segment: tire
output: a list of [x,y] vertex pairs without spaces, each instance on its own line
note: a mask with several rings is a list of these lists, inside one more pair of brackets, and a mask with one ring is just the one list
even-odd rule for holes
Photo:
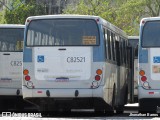
[[112,103],[111,110],[109,111],[105,110],[105,112],[107,115],[108,116],[113,116],[114,114],[115,102],[115,86],[114,84],[113,90]]
[[116,114],[123,114],[124,112],[124,106],[118,106],[116,109]]
[[153,104],[148,104],[148,102],[147,102],[143,99],[144,100],[140,100],[139,103],[139,111],[138,109],[139,113],[156,113],[156,108],[157,110],[156,106],[152,105]]

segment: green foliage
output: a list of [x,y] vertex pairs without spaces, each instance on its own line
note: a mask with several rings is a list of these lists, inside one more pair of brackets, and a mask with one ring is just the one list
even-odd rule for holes
[[108,0],[80,0],[80,1],[76,6],[74,5],[68,5],[66,9],[64,9],[63,13],[66,14],[76,14],[91,15],[100,16],[105,19],[105,17],[108,21],[112,20],[112,17],[108,17],[112,15],[112,12],[110,6],[110,1]]
[[[159,16],[160,14],[160,0],[78,0],[77,4],[71,4],[66,7],[63,11],[64,14],[76,14],[91,15],[95,15],[100,16],[123,30],[129,35],[138,35],[139,31],[139,26],[140,20],[144,17],[152,16],[150,17]],[[16,24],[16,23],[20,24],[24,24],[25,21],[28,16],[30,16],[46,14],[47,8],[48,10],[47,5],[43,4],[39,5],[36,4],[36,0],[25,0],[27,2],[23,3],[22,2],[23,0],[10,0],[10,7],[5,10],[5,17],[4,15],[4,11],[1,13],[0,11],[0,15],[1,19],[0,22],[3,23],[11,23]]]
[[[133,12],[132,10],[136,8],[135,6],[138,4],[139,6],[139,3],[137,3],[130,1],[128,2],[124,0],[117,0],[114,2],[110,0],[82,0],[76,5],[70,5],[64,10],[64,14],[78,14],[91,15],[95,15],[100,16],[113,24],[114,24],[125,31],[129,34],[138,33],[138,31],[135,26],[133,28],[133,23],[136,21],[132,21],[135,16],[131,15],[135,12],[135,13],[138,11],[137,15],[140,12],[137,10]],[[137,18],[133,20],[137,20],[139,18]],[[131,7],[129,6],[134,5]]]
[[115,25],[119,26],[122,29],[129,35],[138,35],[139,31],[139,25],[141,17],[141,16],[145,14],[144,12],[145,12],[143,7],[145,2],[143,1],[145,0],[138,0],[140,1],[134,0],[128,0],[127,2],[123,4],[116,10],[116,14],[117,16],[115,22],[114,20]]
[[[29,16],[40,15],[45,14],[44,9],[43,11],[43,6],[41,5],[36,5],[35,0],[32,0],[27,4],[28,3],[24,4],[20,4],[19,6],[15,6],[18,4],[16,3],[13,4],[13,9],[11,10],[6,9],[5,14],[5,18],[7,23],[10,24],[24,24],[27,17]],[[19,0],[15,1],[18,2],[19,2]]]
[[5,13],[3,12],[5,11],[1,11],[0,14],[0,24],[2,24],[6,23],[4,16]]
[[140,21],[143,17],[152,16],[159,16],[160,12],[160,0],[113,0],[82,0],[76,5],[71,5],[67,7],[64,11],[65,14],[79,14],[92,15],[96,15],[100,16],[113,24],[114,24],[123,30],[129,35],[138,35],[139,31],[139,25]]

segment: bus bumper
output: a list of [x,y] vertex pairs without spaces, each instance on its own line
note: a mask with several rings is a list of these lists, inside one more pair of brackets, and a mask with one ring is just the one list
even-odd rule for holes
[[147,90],[142,87],[138,87],[138,98],[139,100],[145,98],[152,98],[150,99],[155,98],[157,99],[158,97],[160,100],[160,90]]
[[12,88],[7,89],[9,88],[0,88],[0,95],[3,96],[22,96],[22,89],[18,88],[20,89]]
[[22,87],[23,93],[23,98],[42,97],[58,98],[72,98],[87,97],[98,97],[103,98],[104,94],[104,92],[102,86],[97,87],[99,88],[91,89],[30,89],[25,86]]
[[[40,107],[40,109],[47,105],[50,106],[54,106],[58,105],[67,106],[69,105],[69,107],[77,109],[80,109],[85,108],[83,109],[89,108],[93,108],[95,105],[96,107],[97,108],[107,108],[108,112],[109,111],[113,108],[110,107],[110,104],[107,100],[108,95],[104,93],[109,93],[104,88],[103,90],[103,86],[93,89],[29,89],[25,86],[23,86],[22,89],[23,93],[23,97],[25,100],[30,102]],[[77,93],[76,91],[78,91],[78,95]],[[49,92],[49,93],[47,92],[48,90]]]

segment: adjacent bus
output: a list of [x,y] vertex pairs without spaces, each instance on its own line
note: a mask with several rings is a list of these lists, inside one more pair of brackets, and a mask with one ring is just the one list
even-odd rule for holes
[[114,109],[119,113],[123,112],[124,105],[127,101],[128,84],[127,81],[127,42],[128,36],[121,30],[105,20],[97,16],[73,15],[48,15],[46,16],[36,16],[28,17],[25,24],[25,38],[24,43],[23,66],[23,83],[22,90],[24,99],[39,106],[40,111],[61,111],[59,110],[70,111],[73,109],[93,109],[97,112],[106,113],[113,113]]
[[130,64],[129,62],[130,70],[129,68],[130,72],[130,77],[129,75],[130,79],[130,83],[129,81],[130,87],[130,91],[129,89],[130,93],[129,91],[130,95],[130,99],[129,102],[134,103],[134,102],[138,102],[138,48],[139,36],[128,36],[128,47],[129,47],[131,51],[130,52],[130,62],[129,60]]
[[3,111],[7,110],[16,106],[16,109],[23,107],[21,106],[23,102],[22,93],[22,62],[23,56],[22,58],[23,52],[23,48],[24,30],[24,25],[19,25],[7,24],[3,24],[5,25],[0,25],[0,110]]
[[160,84],[159,86],[160,80],[160,36],[159,32],[160,28],[160,17],[152,17],[148,18],[144,18],[141,20],[140,27],[140,32],[139,51],[139,56],[138,63],[139,75],[138,92],[139,108],[139,112],[153,112],[155,113],[157,109],[157,106],[160,106]]

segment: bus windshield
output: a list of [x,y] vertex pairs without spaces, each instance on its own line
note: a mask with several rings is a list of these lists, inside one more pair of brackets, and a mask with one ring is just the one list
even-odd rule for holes
[[23,50],[23,41],[24,33],[24,29],[20,28],[0,28],[0,52],[22,52]]
[[99,45],[99,34],[98,27],[96,21],[88,19],[41,19],[39,20],[32,20],[29,25],[27,31],[27,46],[90,46]]
[[146,22],[146,23],[143,29],[142,34],[142,47],[160,47],[160,21],[150,21]]

